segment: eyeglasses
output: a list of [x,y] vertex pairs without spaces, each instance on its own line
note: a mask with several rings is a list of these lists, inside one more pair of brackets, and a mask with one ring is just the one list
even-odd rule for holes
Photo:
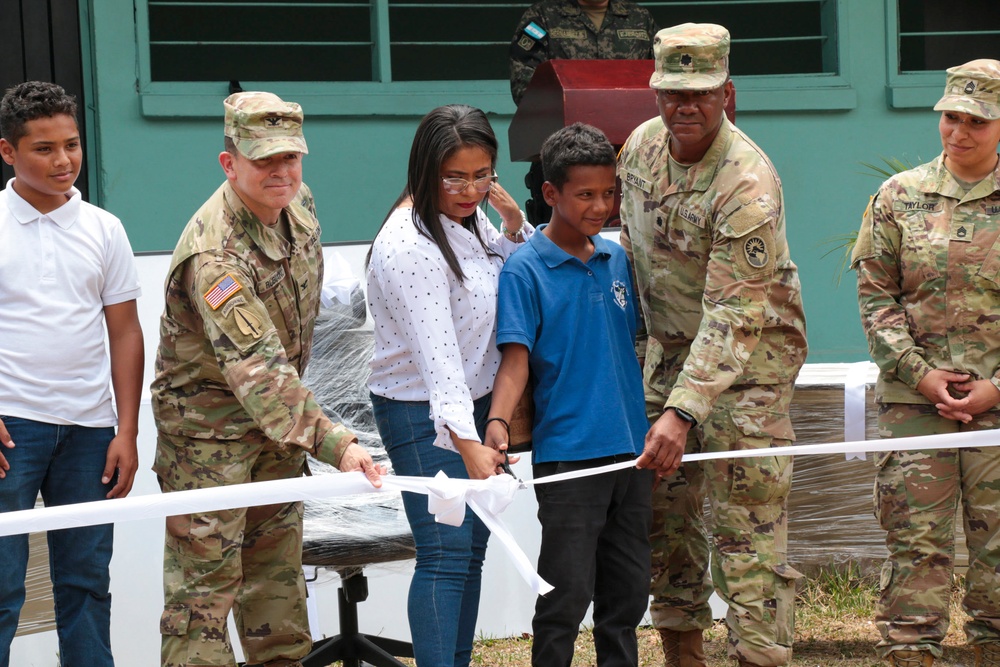
[[443,188],[446,193],[454,195],[463,193],[468,187],[471,184],[477,192],[484,194],[489,192],[494,182],[498,181],[498,176],[494,174],[471,181],[460,178],[442,178]]

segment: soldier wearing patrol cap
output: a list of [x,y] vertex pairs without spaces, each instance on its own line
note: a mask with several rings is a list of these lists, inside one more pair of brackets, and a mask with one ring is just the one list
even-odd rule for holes
[[[194,215],[180,237],[168,272],[152,396],[158,434],[154,471],[164,492],[296,477],[304,473],[306,452],[345,471],[362,469],[376,487],[381,472],[349,430],[328,420],[300,378],[309,358],[323,279],[323,261],[320,231],[310,190],[301,181],[301,157],[307,152],[301,107],[264,92],[243,92],[225,99],[225,149],[218,158],[227,179]],[[165,606],[160,625],[163,667],[236,664],[227,631],[227,616],[233,608],[248,664],[295,667],[311,648],[301,564],[302,503],[274,505],[177,516],[167,518],[164,569]]]
[[[1000,138],[1000,61],[981,59],[948,69],[944,95],[936,105],[943,151],[935,160],[894,176],[883,184],[866,208],[851,262],[857,273],[860,311],[871,354],[880,369],[876,393],[880,433],[884,438],[1000,429],[1000,291],[1000,171],[997,148]],[[888,558],[882,569],[876,620],[882,638],[875,649],[895,667],[928,667],[942,655],[942,641],[947,633],[953,572],[956,510],[961,499],[969,558],[963,607],[970,618],[965,625],[966,640],[974,647],[976,667],[1000,667],[1000,449],[995,447],[888,452],[880,455],[874,493],[876,514],[887,535]]]
[[[795,379],[808,351],[799,280],[787,246],[782,188],[777,173],[765,154],[723,115],[733,91],[728,68],[730,36],[725,27],[690,23],[661,30],[654,39],[655,71],[650,80],[661,114],[637,127],[620,152],[622,243],[632,262],[646,326],[636,348],[643,361],[647,414],[652,423],[638,467],[655,467],[662,478],[653,496],[651,616],[662,637],[668,667],[705,667],[701,632],[713,622],[708,600],[713,588],[728,605],[729,655],[743,666],[786,666],[791,658],[796,571],[788,565],[786,500],[792,476],[792,459],[780,456],[681,463],[682,454],[787,446],[795,439],[788,413]],[[715,521],[710,540],[702,519],[703,500],[707,492]]]

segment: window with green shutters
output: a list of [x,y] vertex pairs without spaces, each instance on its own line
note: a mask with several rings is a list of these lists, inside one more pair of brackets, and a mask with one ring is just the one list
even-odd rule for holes
[[[530,3],[495,0],[146,0],[136,3],[140,62],[140,93],[143,113],[148,116],[196,116],[214,113],[218,95],[234,82],[310,101],[310,110],[323,115],[407,115],[409,109],[460,100],[495,113],[513,113],[508,84],[508,44],[519,18]],[[667,0],[642,2],[662,27],[689,21],[723,23],[732,33],[732,69],[740,90],[740,107],[746,109],[848,109],[857,103],[842,62],[847,43],[838,27],[845,0]]]
[[982,58],[1000,59],[1000,3],[996,0],[886,0],[886,13],[888,55],[889,105],[895,108],[930,108],[941,96],[945,79],[944,69],[972,60]]

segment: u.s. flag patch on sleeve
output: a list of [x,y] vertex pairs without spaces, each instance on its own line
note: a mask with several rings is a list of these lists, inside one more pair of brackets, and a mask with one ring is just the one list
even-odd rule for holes
[[215,310],[224,303],[232,296],[238,292],[242,287],[235,279],[232,275],[227,273],[209,290],[205,293],[204,298],[210,307]]

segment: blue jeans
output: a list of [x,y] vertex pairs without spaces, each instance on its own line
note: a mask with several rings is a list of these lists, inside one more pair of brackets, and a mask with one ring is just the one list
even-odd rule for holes
[[[426,495],[403,492],[403,504],[416,544],[416,563],[408,598],[408,616],[417,667],[467,667],[470,661],[478,614],[482,567],[490,532],[468,507],[464,524],[460,528],[438,523],[428,512]],[[403,402],[372,395],[371,399],[379,432],[396,473],[407,476],[433,477],[441,469],[450,477],[469,479],[461,455],[433,445],[435,431],[428,402]],[[474,402],[477,429],[483,437],[490,404],[490,395]]]
[[[0,480],[0,513],[33,508],[40,490],[46,507],[105,499],[116,480],[101,484],[108,446],[114,436],[114,429],[49,424],[15,417],[1,417],[16,447],[1,451],[10,465],[6,478]],[[59,647],[60,664],[64,667],[102,667],[114,665],[110,644],[110,618],[111,604],[109,567],[113,545],[113,524],[51,531],[47,535]],[[4,559],[4,567],[0,568],[0,667],[8,667],[11,642],[17,628],[20,611],[25,599],[25,579],[28,557],[28,535],[0,536],[0,551]]]

